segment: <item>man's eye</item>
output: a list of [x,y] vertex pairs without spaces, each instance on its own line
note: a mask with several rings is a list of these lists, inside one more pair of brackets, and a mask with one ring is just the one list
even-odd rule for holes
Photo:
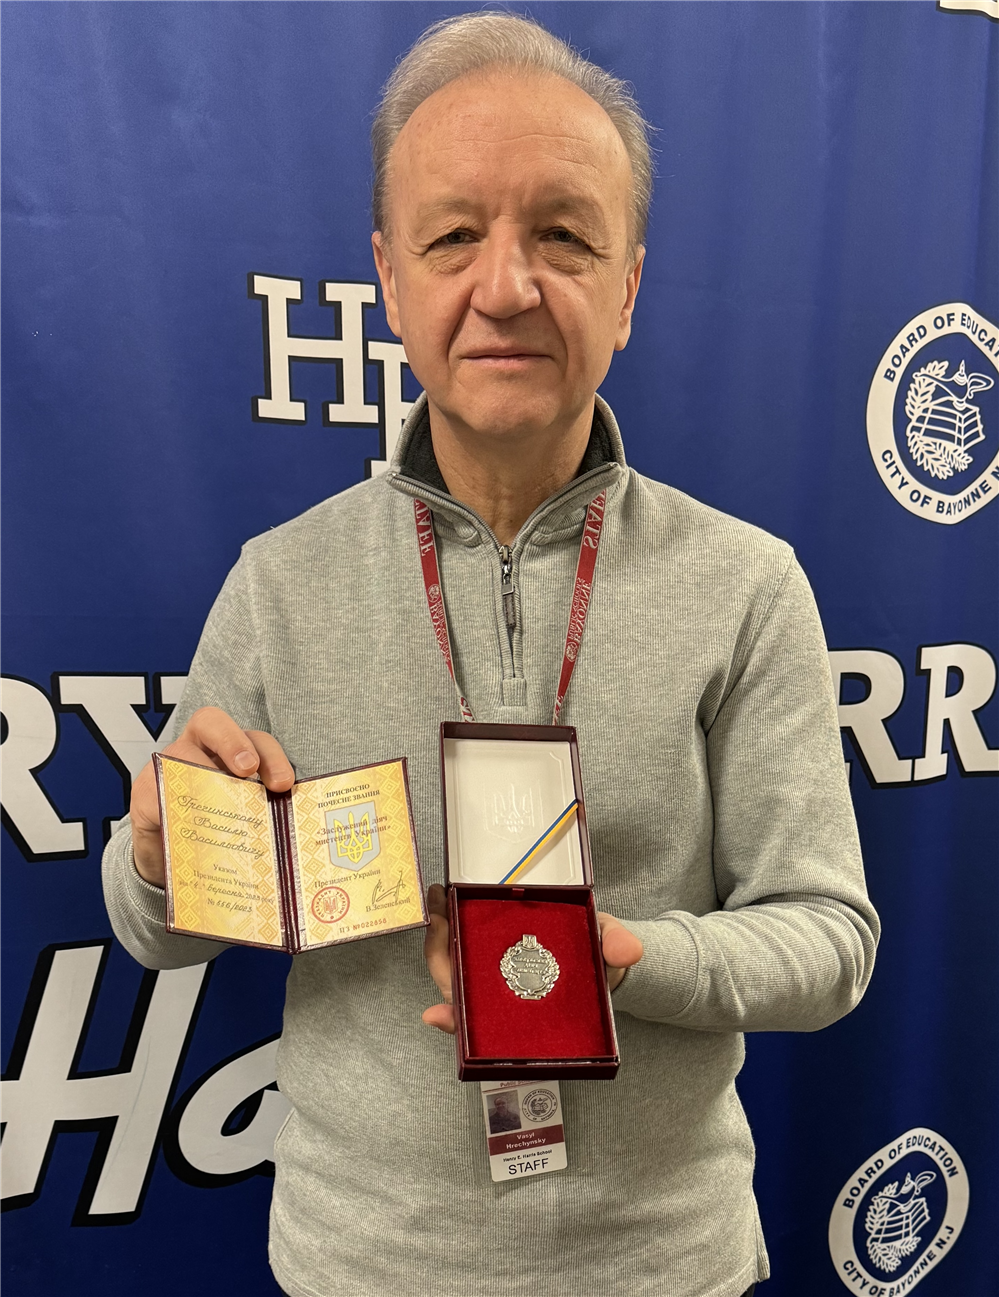
[[463,230],[452,230],[437,240],[438,244],[453,246],[464,244],[469,238],[468,233]]
[[575,235],[568,230],[563,228],[557,228],[549,231],[549,238],[553,241],[565,244],[574,244],[580,242]]

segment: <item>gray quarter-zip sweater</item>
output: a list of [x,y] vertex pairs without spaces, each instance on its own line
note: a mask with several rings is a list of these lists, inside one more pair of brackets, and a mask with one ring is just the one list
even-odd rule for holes
[[[614,994],[622,1064],[617,1080],[563,1083],[569,1169],[496,1185],[489,1179],[478,1087],[457,1082],[452,1039],[420,1023],[420,1012],[439,997],[426,971],[418,929],[296,956],[289,979],[277,1078],[294,1111],[277,1140],[270,1257],[278,1281],[292,1297],[735,1297],[769,1270],[751,1186],[755,1148],[735,1088],[746,1031],[820,1029],[856,1005],[873,968],[878,921],[867,899],[821,628],[809,587],[787,544],[627,469],[614,417],[600,399],[581,475],[533,512],[510,549],[514,629],[504,615],[500,547],[480,517],[448,495],[432,455],[425,399],[408,419],[391,469],[247,544],[207,621],[176,724],[207,703],[277,737],[301,777],[407,755],[420,850],[427,882],[443,881],[437,725],[461,714],[425,608],[411,498],[421,496],[433,511],[458,678],[478,721],[550,724],[585,506],[603,488],[609,493],[589,619],[561,721],[577,727],[599,908],[620,917],[644,941],[645,953]],[[107,904],[120,940],[146,966],[168,968],[204,961],[220,952],[219,944],[165,933],[163,895],[134,872],[127,821],[105,851]]]

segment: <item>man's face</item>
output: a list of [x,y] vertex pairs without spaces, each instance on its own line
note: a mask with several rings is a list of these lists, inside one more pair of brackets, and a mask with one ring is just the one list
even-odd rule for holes
[[629,252],[632,171],[621,137],[604,111],[580,89],[560,78],[494,69],[452,82],[423,102],[399,134],[389,160],[388,230],[372,237],[390,326],[403,340],[412,370],[427,392],[432,412],[444,417],[455,431],[515,439],[546,429],[568,429],[588,412],[615,350],[626,345],[642,261]]

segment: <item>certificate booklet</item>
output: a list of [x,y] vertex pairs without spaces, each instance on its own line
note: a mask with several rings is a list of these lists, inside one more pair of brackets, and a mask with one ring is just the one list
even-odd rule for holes
[[428,924],[412,819],[405,758],[300,781],[287,793],[270,793],[262,784],[157,753],[154,757],[166,867],[167,930],[295,953]]

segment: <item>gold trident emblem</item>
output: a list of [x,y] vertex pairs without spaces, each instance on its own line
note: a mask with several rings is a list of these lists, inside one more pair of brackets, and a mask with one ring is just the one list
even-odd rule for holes
[[348,825],[344,826],[340,820],[335,821],[335,837],[337,856],[347,857],[355,866],[372,846],[372,836],[369,813],[364,814],[359,823],[355,822],[353,811],[348,813]]

